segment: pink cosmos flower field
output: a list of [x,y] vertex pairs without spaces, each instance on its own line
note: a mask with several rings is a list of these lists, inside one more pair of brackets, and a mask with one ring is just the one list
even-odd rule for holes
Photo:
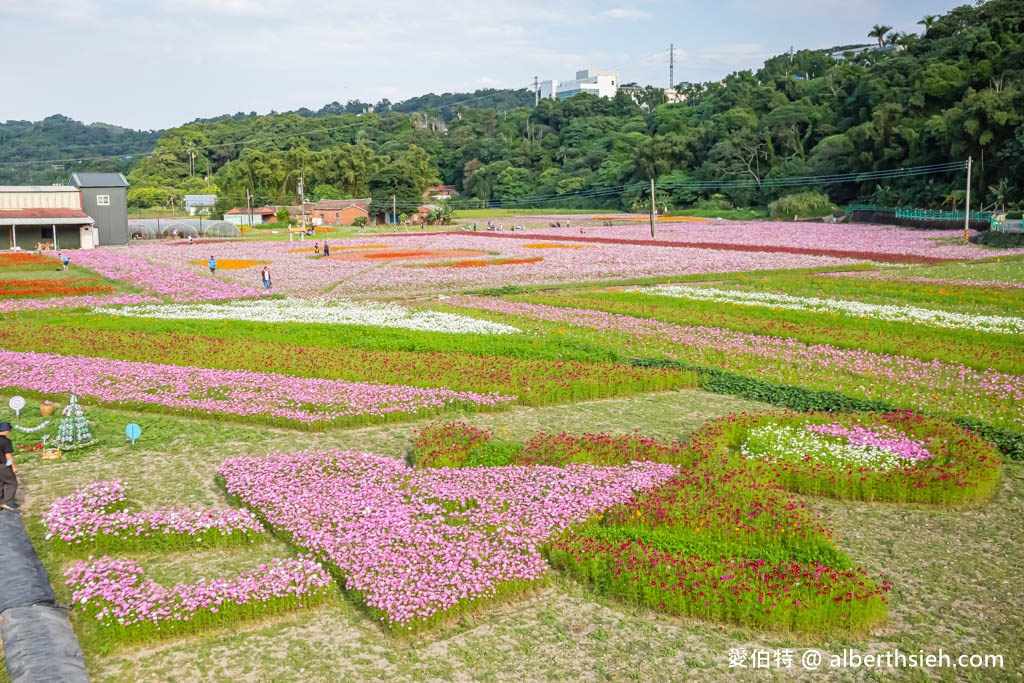
[[0,364],[6,369],[0,376],[0,388],[19,388],[46,394],[63,394],[73,392],[105,404],[133,407],[156,406],[199,415],[264,416],[270,420],[323,425],[340,419],[363,416],[383,417],[389,414],[437,410],[453,404],[500,405],[513,401],[514,397],[491,394],[302,377],[242,370],[225,370],[30,352],[0,351]]
[[660,486],[676,473],[675,466],[645,462],[615,467],[575,465],[563,469],[550,467],[516,467],[412,470],[400,461],[356,452],[335,450],[228,459],[218,469],[228,492],[259,513],[268,525],[288,534],[294,544],[342,572],[346,589],[356,592],[387,627],[410,629],[468,602],[503,596],[544,577],[549,570],[539,546],[558,532],[628,498],[635,492]]
[[[860,224],[840,224],[710,220],[706,222],[675,222],[664,220],[656,223],[657,240],[710,244],[726,244],[770,247],[786,247],[888,254],[908,254],[954,260],[987,258],[1017,253],[1011,250],[988,249],[971,244],[963,245],[963,231],[953,229],[917,230],[891,226]],[[628,239],[650,239],[650,225],[639,222],[635,224],[585,228],[585,237]],[[564,229],[543,228],[535,233],[562,236],[572,234]]]
[[[206,267],[188,262],[209,257],[271,261],[272,293],[297,297],[326,296],[337,298],[432,294],[493,286],[497,283],[517,285],[579,282],[704,273],[851,265],[857,261],[828,257],[760,252],[754,253],[628,245],[589,245],[580,249],[528,249],[530,241],[489,239],[456,232],[430,235],[375,235],[371,241],[360,239],[329,240],[335,251],[329,260],[295,250],[312,248],[312,238],[301,242],[239,242],[204,244],[200,246],[134,245],[125,252],[135,268],[140,262],[153,264],[156,275],[136,278],[138,285],[147,281],[161,283],[176,273],[189,285],[180,293],[151,289],[178,300],[220,299],[259,295],[251,288],[261,286],[260,267],[222,272],[211,278]],[[414,260],[341,260],[333,257],[342,253],[338,247],[370,244],[386,244],[389,248],[375,251],[446,250],[489,251],[498,252],[473,259],[544,259],[538,262],[467,268],[435,268],[409,267],[458,259],[425,256]],[[203,292],[203,284],[209,284],[210,292]],[[120,252],[112,258],[126,258]]]

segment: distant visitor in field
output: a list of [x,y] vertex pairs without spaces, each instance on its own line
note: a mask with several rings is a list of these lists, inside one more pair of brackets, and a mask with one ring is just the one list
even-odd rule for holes
[[17,468],[13,460],[14,449],[12,441],[8,438],[13,427],[10,422],[0,422],[0,510],[13,510],[10,504],[14,499],[18,487]]
[[330,253],[329,252],[329,246],[326,240],[324,246],[323,250],[323,254],[325,257],[329,257]]
[[262,270],[261,275],[264,288],[269,291],[271,287],[271,277],[269,269],[269,266],[265,265]]
[[319,251],[320,251],[318,242],[315,242],[314,247],[314,253],[315,255],[319,255]]
[[215,274],[217,264],[215,256],[211,256],[208,261],[208,264],[211,274]]

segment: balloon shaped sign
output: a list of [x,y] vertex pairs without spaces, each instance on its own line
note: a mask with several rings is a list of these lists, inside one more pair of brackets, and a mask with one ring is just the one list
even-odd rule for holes
[[125,432],[127,436],[131,441],[134,446],[136,441],[141,435],[141,429],[139,425],[134,423],[131,423],[127,425]]
[[20,417],[20,410],[24,408],[26,404],[25,399],[20,396],[15,396],[10,399],[9,403],[9,407],[16,412],[16,416]]

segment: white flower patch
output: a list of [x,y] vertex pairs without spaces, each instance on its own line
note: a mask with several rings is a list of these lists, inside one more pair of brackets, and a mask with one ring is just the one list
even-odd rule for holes
[[779,309],[832,313],[890,321],[932,325],[938,327],[974,330],[984,332],[1015,334],[1024,333],[1024,318],[984,315],[974,315],[908,306],[869,304],[855,301],[792,296],[783,294],[727,290],[715,288],[663,285],[634,291],[639,293],[707,301],[769,307]]
[[801,462],[807,458],[826,464],[843,467],[865,467],[877,470],[888,470],[906,466],[914,463],[892,450],[882,447],[845,443],[819,435],[802,428],[777,425],[764,425],[751,430],[740,449],[743,457],[760,459],[773,463]]
[[354,303],[349,301],[341,301],[284,299],[286,300],[242,300],[218,304],[179,304],[126,306],[119,308],[107,307],[93,309],[93,313],[117,316],[168,319],[229,320],[281,323],[305,323],[347,325],[358,325],[460,334],[512,334],[522,332],[517,328],[503,324],[450,313],[431,311],[413,312],[393,304]]

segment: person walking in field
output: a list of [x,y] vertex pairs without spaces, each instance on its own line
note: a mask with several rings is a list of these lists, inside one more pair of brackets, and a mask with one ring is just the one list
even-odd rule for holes
[[17,468],[13,460],[14,447],[9,437],[12,427],[11,422],[0,422],[0,510],[15,510],[10,504],[14,501],[18,486]]
[[211,256],[208,261],[208,265],[212,276],[214,275],[216,270],[217,262],[215,257]]
[[314,254],[318,256],[320,251],[319,247],[319,243],[315,241],[314,248]]
[[329,245],[325,240],[325,244],[323,246],[323,253],[324,257],[328,257],[330,256]]
[[263,269],[261,274],[263,283],[265,290],[269,291],[271,287],[271,277],[268,265],[264,265]]

